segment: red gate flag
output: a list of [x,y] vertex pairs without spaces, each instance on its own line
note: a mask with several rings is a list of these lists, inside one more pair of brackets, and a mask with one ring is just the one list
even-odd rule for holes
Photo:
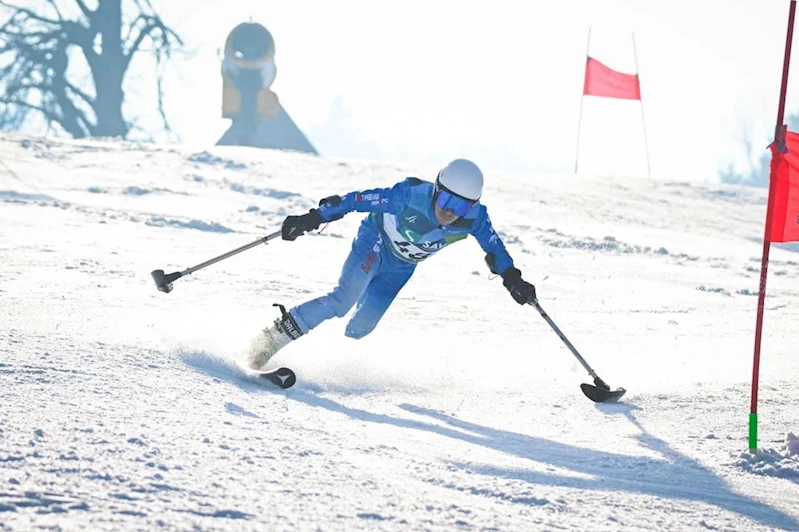
[[799,241],[799,134],[792,132],[787,132],[785,138],[785,147],[781,150],[777,143],[772,144],[771,179],[775,179],[772,217],[771,225],[768,229],[768,241],[773,242],[790,242]]
[[602,97],[636,100],[641,100],[639,79],[637,74],[625,74],[614,70],[610,68],[593,58],[588,57],[587,60],[583,95],[590,95]]

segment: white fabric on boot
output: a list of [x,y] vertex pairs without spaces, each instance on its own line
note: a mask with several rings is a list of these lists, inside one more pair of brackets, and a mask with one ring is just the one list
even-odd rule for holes
[[276,320],[271,327],[266,329],[252,341],[247,357],[247,363],[250,368],[258,371],[263,370],[267,363],[277,352],[288,344],[293,339],[280,328],[280,320]]

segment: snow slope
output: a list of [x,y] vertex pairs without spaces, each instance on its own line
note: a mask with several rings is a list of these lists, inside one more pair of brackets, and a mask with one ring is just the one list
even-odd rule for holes
[[149,274],[152,269],[183,270],[276,231],[285,215],[305,212],[325,195],[392,184],[408,175],[431,179],[437,169],[330,160],[291,153],[233,148],[162,147],[109,141],[69,141],[1,134],[0,149],[0,530],[36,529],[369,530],[799,530],[799,460],[784,447],[785,433],[797,430],[799,358],[799,255],[795,246],[773,247],[768,285],[760,399],[762,453],[745,453],[752,351],[766,191],[658,180],[530,175],[488,175],[484,202],[518,266],[537,287],[542,306],[607,383],[629,389],[624,404],[595,406],[582,395],[578,385],[590,378],[534,309],[517,306],[483,264],[483,254],[473,239],[445,250],[422,265],[373,334],[357,342],[343,337],[345,320],[332,320],[285,349],[273,362],[296,370],[299,384],[286,392],[274,389],[242,371],[235,361],[252,336],[277,316],[271,303],[296,304],[332,288],[361,216],[353,214],[293,243],[279,241],[260,246],[178,280],[171,294],[158,293]]

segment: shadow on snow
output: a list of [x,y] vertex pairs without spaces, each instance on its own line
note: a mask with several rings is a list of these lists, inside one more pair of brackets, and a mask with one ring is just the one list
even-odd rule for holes
[[530,470],[481,467],[466,462],[453,464],[476,473],[504,478],[516,479],[534,484],[589,490],[622,491],[665,498],[700,502],[715,506],[751,519],[767,526],[794,530],[799,529],[799,522],[793,517],[759,501],[733,491],[729,485],[696,460],[681,454],[671,448],[667,442],[652,435],[635,419],[634,411],[641,408],[627,404],[597,406],[608,413],[621,413],[642,432],[637,437],[641,444],[663,456],[664,460],[631,456],[589,449],[536,437],[488,427],[461,420],[437,411],[406,404],[400,405],[402,409],[413,414],[426,416],[445,423],[453,428],[426,422],[374,413],[346,406],[331,399],[320,397],[310,392],[300,390],[289,397],[294,400],[340,413],[361,421],[393,425],[401,428],[426,431],[542,463],[546,463],[595,477],[589,479],[535,472]]
[[[357,420],[434,433],[541,463],[545,463],[594,477],[589,479],[518,469],[497,468],[462,462],[454,465],[480,474],[522,481],[537,485],[589,490],[622,491],[671,499],[694,501],[709,504],[743,516],[768,526],[792,530],[799,529],[799,520],[759,501],[733,491],[728,484],[699,462],[672,449],[667,442],[648,433],[633,414],[641,408],[629,404],[597,405],[604,413],[624,415],[641,433],[636,437],[642,445],[662,455],[664,460],[619,454],[585,448],[476,424],[453,417],[438,411],[407,404],[399,405],[407,412],[444,422],[448,427],[428,422],[379,414],[346,406],[331,399],[319,396],[311,390],[296,389],[286,394],[289,399],[343,414]],[[234,362],[206,353],[185,351],[180,356],[187,365],[210,376],[227,381],[248,392],[265,389]],[[227,409],[243,415],[253,414],[239,411],[237,405],[228,404]]]

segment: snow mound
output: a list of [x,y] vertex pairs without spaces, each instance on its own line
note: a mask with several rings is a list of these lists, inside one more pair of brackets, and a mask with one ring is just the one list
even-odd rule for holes
[[799,481],[799,439],[792,433],[788,433],[785,443],[778,449],[759,449],[754,453],[747,451],[740,453],[737,458],[735,465],[746,471],[760,475],[792,479]]

